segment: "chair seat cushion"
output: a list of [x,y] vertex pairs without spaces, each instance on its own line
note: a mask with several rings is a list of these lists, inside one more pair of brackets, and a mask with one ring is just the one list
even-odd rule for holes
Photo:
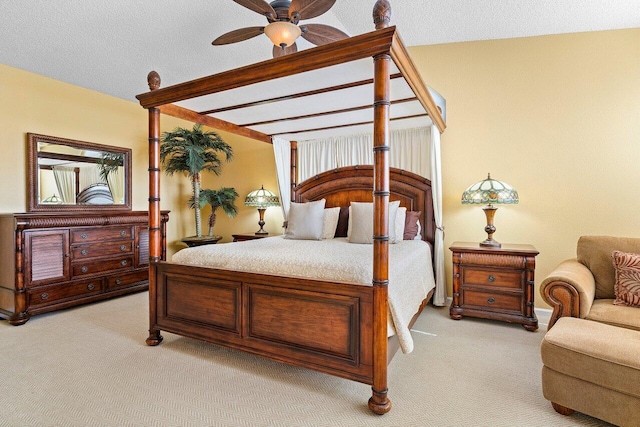
[[612,299],[596,299],[585,319],[620,327],[640,331],[640,309],[636,307],[615,305],[613,304],[614,300]]
[[541,354],[543,363],[546,367],[563,374],[638,398],[640,398],[640,332],[582,319],[569,317],[562,317],[544,336],[541,347]]

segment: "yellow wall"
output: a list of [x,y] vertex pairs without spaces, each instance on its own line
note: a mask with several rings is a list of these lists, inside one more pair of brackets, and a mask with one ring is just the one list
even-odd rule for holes
[[[136,103],[105,95],[0,64],[0,115],[2,122],[0,129],[0,146],[2,153],[0,172],[0,201],[0,213],[22,212],[26,211],[26,133],[30,132],[59,137],[131,148],[133,155],[133,210],[147,210],[148,193],[147,112]],[[239,215],[232,220],[220,212],[214,232],[229,241],[232,233],[257,231],[257,210],[243,206],[244,195],[263,184],[273,191],[277,190],[272,145],[221,132],[221,136],[234,147],[235,160],[225,165],[221,177],[203,176],[203,188],[235,187],[240,195],[237,201]],[[186,207],[191,190],[187,177],[176,175],[172,177],[162,176],[161,195],[161,207],[172,211],[168,225],[168,255],[183,247],[179,241],[182,237],[195,234],[194,212]],[[282,216],[278,208],[267,209],[265,228],[273,233],[281,232]],[[168,131],[177,126],[191,127],[192,123],[161,115],[161,131]],[[204,210],[203,218],[208,218],[208,211]],[[146,76],[141,76],[141,81],[146,81]]]
[[[455,241],[480,241],[487,237],[484,232],[485,218],[480,206],[462,205],[459,198],[466,187],[486,177],[487,173],[512,185],[519,192],[520,204],[500,207],[496,214],[494,239],[503,242],[532,244],[541,252],[537,260],[536,285],[563,259],[574,257],[577,239],[580,235],[597,234],[640,237],[640,29],[610,31],[415,47],[410,51],[426,82],[447,97],[448,128],[442,138],[445,244],[447,248]],[[450,251],[446,251],[449,288],[451,271]],[[536,292],[536,306],[545,306]]]

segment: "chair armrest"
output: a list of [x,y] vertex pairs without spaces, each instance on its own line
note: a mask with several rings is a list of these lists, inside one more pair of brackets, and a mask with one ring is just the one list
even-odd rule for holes
[[548,327],[549,330],[559,318],[565,316],[584,318],[589,312],[593,303],[595,295],[595,280],[593,275],[589,269],[575,259],[568,259],[559,264],[541,283],[540,292],[544,300],[553,307],[553,312]]

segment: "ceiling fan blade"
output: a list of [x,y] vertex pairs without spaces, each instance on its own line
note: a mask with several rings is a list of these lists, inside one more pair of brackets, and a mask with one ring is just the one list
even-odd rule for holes
[[273,46],[273,57],[276,58],[290,54],[297,52],[297,46],[295,42],[291,45],[283,49],[279,46]]
[[344,39],[349,37],[347,34],[336,28],[322,24],[307,24],[301,27],[303,38],[311,43],[319,46]]
[[226,33],[215,39],[212,43],[214,45],[222,45],[234,43],[246,40],[262,34],[264,33],[264,27],[247,27],[239,29]]
[[[319,16],[328,11],[334,4],[336,0],[293,0],[289,7],[289,15],[291,20],[297,22],[298,20],[309,19]],[[297,12],[297,18],[294,16]]]
[[263,0],[232,0],[235,2],[253,11],[265,16],[271,21],[276,18],[276,13],[272,6]]

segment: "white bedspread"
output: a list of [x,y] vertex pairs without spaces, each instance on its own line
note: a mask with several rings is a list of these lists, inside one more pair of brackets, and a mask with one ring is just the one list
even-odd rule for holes
[[[340,238],[317,241],[284,239],[281,235],[267,238],[234,243],[201,246],[181,250],[173,256],[172,262],[186,264],[215,267],[223,269],[286,276],[300,277],[360,284],[371,286],[372,280],[373,250],[372,245],[348,243],[345,238]],[[396,244],[390,244],[389,261],[389,336],[395,332],[398,336],[403,353],[410,353],[413,349],[413,342],[408,326],[411,319],[430,290],[435,287],[429,245],[422,241],[407,240]]]

